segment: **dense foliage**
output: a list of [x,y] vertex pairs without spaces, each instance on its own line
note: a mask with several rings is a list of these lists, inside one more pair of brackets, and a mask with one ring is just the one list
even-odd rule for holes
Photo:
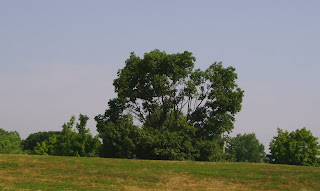
[[114,122],[109,121],[105,124],[99,124],[100,133],[100,137],[103,139],[102,150],[101,156],[105,157],[128,158],[136,158],[137,146],[141,137],[141,129],[133,125],[133,121],[131,115],[125,115],[121,118]]
[[265,145],[261,144],[254,133],[250,134],[243,134],[245,135],[238,134],[237,136],[230,139],[228,146],[226,150],[228,153],[234,156],[237,162],[262,162],[265,157],[264,146]]
[[75,118],[73,115],[70,120],[70,121],[62,126],[62,130],[59,134],[55,134],[49,138],[50,139],[37,144],[33,151],[37,154],[47,155],[70,156],[97,156],[99,151],[100,142],[97,136],[93,137],[88,129],[85,128],[87,121],[89,118],[85,115],[80,114],[79,119],[80,123],[77,123],[76,126],[77,131],[73,130],[75,122]]
[[21,140],[19,133],[15,131],[11,132],[6,131],[0,128],[0,153],[3,154],[20,154],[22,153]]
[[195,58],[188,50],[182,53],[170,54],[157,50],[144,54],[143,59],[131,53],[130,58],[126,60],[124,68],[119,70],[117,77],[113,83],[117,97],[108,101],[108,108],[105,113],[95,117],[97,124],[98,135],[93,137],[85,125],[89,119],[86,115],[79,114],[79,123],[75,123],[75,116],[71,117],[70,121],[62,126],[62,131],[37,132],[29,135],[26,140],[21,141],[19,134],[15,131],[10,133],[0,128],[0,153],[16,154],[21,153],[66,156],[96,156],[122,158],[131,158],[163,160],[231,161],[244,162],[260,162],[264,159],[270,163],[282,164],[320,166],[320,146],[318,140],[305,128],[291,132],[292,133],[278,129],[278,136],[274,137],[270,143],[271,154],[265,156],[264,147],[257,139],[254,133],[241,135],[231,138],[227,136],[234,128],[235,116],[241,109],[242,100],[244,93],[236,83],[237,75],[233,67],[224,68],[221,62],[211,64],[206,70],[194,69]]
[[299,129],[290,133],[288,131],[284,131],[278,127],[278,136],[275,136],[270,143],[270,149],[271,153],[269,157],[271,163],[280,164],[300,165],[311,166],[319,166],[320,164],[319,158],[320,152],[320,148],[318,138],[314,137],[310,131],[305,128]]
[[61,132],[57,131],[50,131],[48,132],[39,132],[30,134],[25,140],[23,140],[21,144],[22,144],[24,150],[26,150],[30,152],[33,152],[35,146],[36,148],[38,142],[39,143],[40,143],[46,140],[50,140],[48,139],[55,134],[57,135]]
[[[117,97],[108,101],[109,107],[104,114],[95,117],[99,134],[103,141],[102,155],[106,157],[135,158],[189,160],[223,160],[222,148],[224,141],[221,134],[231,132],[234,127],[235,114],[241,110],[243,92],[235,82],[237,75],[232,67],[224,68],[221,63],[214,63],[205,71],[198,69],[194,70],[194,63],[195,59],[190,52],[171,54],[154,50],[141,58],[132,53],[129,59],[127,59],[125,67],[118,72],[118,78],[114,80],[114,84]],[[133,117],[140,122],[141,128],[133,124]]]

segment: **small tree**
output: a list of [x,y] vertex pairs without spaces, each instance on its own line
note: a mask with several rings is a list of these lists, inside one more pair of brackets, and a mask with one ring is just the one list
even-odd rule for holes
[[230,139],[230,141],[226,151],[231,154],[235,156],[237,162],[261,162],[265,158],[264,145],[260,143],[255,134],[253,133],[251,134],[245,134],[243,135],[239,134],[235,137]]
[[36,148],[38,142],[39,143],[40,143],[46,140],[50,140],[48,139],[55,134],[57,135],[61,132],[57,131],[50,131],[48,132],[39,132],[30,134],[26,139],[21,142],[23,149],[29,151],[29,152],[33,152],[35,146]]
[[318,138],[314,137],[310,131],[305,128],[299,129],[290,133],[288,131],[284,131],[278,127],[278,136],[275,136],[270,143],[270,149],[271,153],[269,157],[271,163],[280,164],[301,165],[308,166],[319,166],[319,159],[318,157],[320,153],[320,148]]
[[85,128],[87,121],[89,118],[85,115],[80,114],[79,119],[80,123],[75,124],[78,131],[78,133],[74,130],[75,120],[74,116],[71,117],[70,121],[62,126],[62,131],[57,135],[55,134],[47,140],[37,144],[37,145],[34,149],[35,153],[40,154],[48,155],[67,156],[98,156],[98,151],[100,144],[98,137],[92,137],[90,130]]
[[0,128],[0,153],[5,154],[20,154],[22,153],[21,140],[21,139],[18,132],[15,131],[11,132],[6,131]]

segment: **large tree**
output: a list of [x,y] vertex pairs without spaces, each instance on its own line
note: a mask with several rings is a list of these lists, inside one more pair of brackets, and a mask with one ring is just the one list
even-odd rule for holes
[[270,143],[270,149],[271,153],[269,156],[271,163],[282,164],[298,165],[313,166],[318,166],[320,165],[319,161],[320,149],[318,138],[313,136],[311,132],[305,128],[299,129],[290,133],[288,131],[284,131],[278,127],[278,136],[275,136]]
[[159,133],[168,132],[177,132],[178,123],[183,120],[189,125],[184,125],[185,129],[190,126],[195,129],[188,132],[194,132],[192,136],[200,141],[210,141],[221,139],[221,135],[226,132],[228,133],[233,129],[234,117],[236,113],[240,111],[243,94],[243,92],[236,84],[237,75],[233,67],[224,68],[221,62],[212,64],[207,70],[194,69],[195,58],[190,52],[186,51],[182,53],[170,54],[158,50],[154,50],[149,53],[145,53],[143,59],[131,52],[130,58],[126,60],[126,64],[124,68],[118,71],[118,75],[113,84],[118,97],[111,99],[108,104],[109,106],[104,115],[98,115],[96,118],[98,132],[105,132],[107,122],[116,123],[125,113],[134,116],[142,125],[140,126],[154,137]]

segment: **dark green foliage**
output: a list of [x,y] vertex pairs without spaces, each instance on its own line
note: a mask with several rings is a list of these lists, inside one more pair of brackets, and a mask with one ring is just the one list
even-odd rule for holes
[[299,129],[290,133],[288,131],[284,131],[278,127],[278,136],[275,136],[270,143],[270,149],[271,153],[269,157],[271,163],[280,164],[300,165],[309,166],[318,166],[320,165],[319,161],[320,149],[318,138],[314,137],[310,131],[305,128]]
[[61,132],[57,131],[50,131],[48,132],[39,132],[31,134],[24,140],[23,140],[21,144],[22,144],[24,150],[27,150],[31,152],[33,151],[35,146],[37,146],[37,143],[40,143],[46,140],[49,140],[49,137],[53,136],[55,134],[57,135]]
[[98,151],[100,144],[98,137],[92,137],[90,130],[85,128],[87,121],[89,118],[85,115],[80,114],[79,119],[80,123],[75,124],[78,131],[78,133],[73,129],[75,121],[75,117],[73,115],[70,120],[70,121],[62,126],[62,130],[60,134],[55,134],[49,138],[50,139],[37,144],[33,151],[37,154],[49,155],[66,156],[87,156],[92,157],[98,155]]
[[[153,137],[153,141],[152,144],[153,148],[151,151],[152,156],[151,159],[164,160],[187,160],[194,159],[191,152],[189,152],[193,150],[192,148],[192,144],[189,140],[185,141],[184,142],[184,137],[182,133],[176,132],[164,131],[164,132],[157,134]],[[186,145],[182,144],[186,141]]]
[[[98,132],[103,141],[103,156],[111,157],[161,159],[180,160],[219,160],[222,156],[222,134],[232,132],[235,114],[240,111],[243,93],[235,82],[237,75],[232,67],[224,68],[221,63],[213,63],[205,72],[198,69],[194,70],[194,63],[195,59],[190,52],[167,54],[158,50],[154,50],[140,58],[133,53],[126,61],[125,67],[118,72],[118,78],[114,80],[114,84],[117,97],[108,101],[109,107],[104,114],[95,117]],[[133,125],[133,122],[125,123],[128,114],[134,117],[141,123],[141,129]]]
[[243,135],[239,134],[235,137],[230,139],[229,145],[228,146],[226,150],[226,152],[232,155],[234,155],[237,162],[262,162],[265,157],[264,146],[259,141],[254,133],[250,134],[245,134]]
[[[243,95],[243,91],[239,88],[235,82],[237,75],[233,67],[224,68],[221,62],[212,64],[204,73],[197,70],[191,75],[191,79],[194,85],[198,86],[195,90],[194,96],[188,98],[193,100],[196,96],[195,109],[188,113],[188,119],[197,129],[197,136],[202,139],[207,140],[212,140],[219,139],[224,132],[230,133],[234,127],[235,118],[235,114],[241,110],[241,104]],[[195,72],[197,75],[197,79],[193,78]]]
[[129,115],[125,115],[120,118],[114,122],[110,121],[106,123],[98,123],[99,127],[98,126],[100,136],[103,140],[101,155],[104,157],[128,158],[136,158],[136,152],[137,146],[141,137],[141,129],[133,125],[133,118]]
[[201,161],[225,161],[226,157],[226,156],[223,152],[220,145],[219,145],[218,141],[214,141],[204,140],[205,141],[200,141],[196,146],[196,147],[199,152],[198,156],[197,156],[196,160]]
[[[196,156],[197,152],[195,146],[196,142],[194,138],[196,129],[186,121],[186,117],[181,114],[178,116],[177,120],[173,119],[175,118],[173,114],[169,114],[166,121],[158,128],[153,128],[149,126],[144,126],[143,129],[145,133],[150,138],[148,143],[141,142],[146,145],[150,144],[149,145],[149,149],[145,149],[148,153],[149,159],[164,160],[194,160]],[[139,158],[143,158],[144,152]]]
[[15,131],[11,132],[6,131],[0,128],[0,153],[3,154],[19,154],[23,153],[22,150],[21,143],[21,139],[18,132]]

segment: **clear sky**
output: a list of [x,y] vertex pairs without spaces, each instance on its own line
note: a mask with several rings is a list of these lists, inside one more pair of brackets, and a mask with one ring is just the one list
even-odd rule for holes
[[112,84],[118,69],[123,67],[131,51],[143,57],[143,53],[158,49],[172,54],[186,50],[191,51],[197,59],[195,67],[205,69],[215,61],[222,61],[226,67],[233,66],[238,74],[238,84],[245,92],[242,110],[236,117],[237,121],[232,135],[255,132],[258,138],[267,148],[272,137],[277,135],[277,127],[291,131],[306,127],[316,136],[320,137],[319,113],[320,103],[320,74],[320,46],[320,1],[212,1],[165,0],[161,1],[83,1],[79,0],[33,1],[1,0],[0,6],[0,128],[10,131],[18,131],[21,137],[25,138],[31,133],[41,131],[60,130],[63,123],[68,121],[72,115],[86,114],[91,118],[88,125],[92,133],[96,134],[94,116],[103,113],[107,106],[107,101],[115,96]]

